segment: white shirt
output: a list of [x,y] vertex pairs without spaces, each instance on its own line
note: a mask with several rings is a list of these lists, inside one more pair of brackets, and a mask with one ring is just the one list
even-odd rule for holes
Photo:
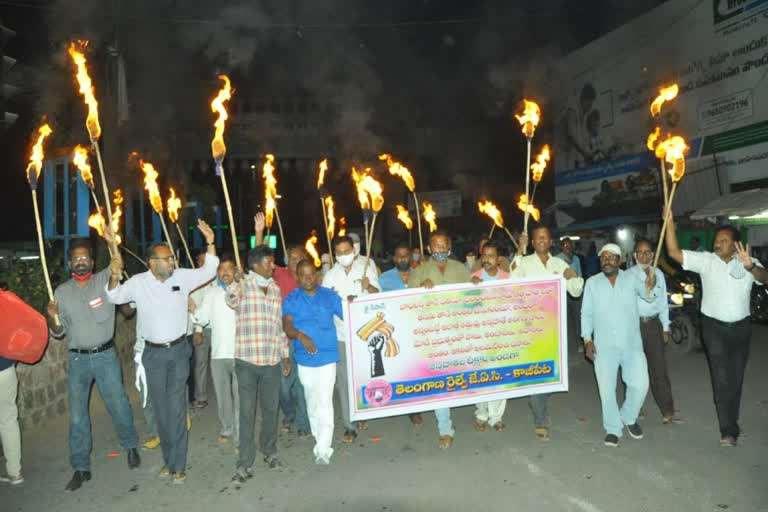
[[193,316],[196,325],[211,327],[211,359],[235,359],[236,311],[226,304],[226,291],[215,281],[211,285],[206,287],[206,292],[203,297],[201,303],[197,303],[197,308]]
[[[342,309],[346,308],[347,297],[351,295],[355,296],[368,295],[368,290],[362,290],[361,284],[365,262],[365,258],[361,256],[357,256],[353,261],[348,274],[340,263],[336,262],[334,266],[327,272],[323,279],[322,284],[325,287],[330,288],[337,292],[342,298]],[[370,285],[380,290],[381,289],[378,281],[378,274],[373,260],[370,260],[365,275],[369,279]],[[337,339],[340,341],[345,341],[344,325],[342,320],[334,315],[334,321],[337,332]]]
[[[199,308],[203,301],[205,296],[211,288],[211,286],[217,286],[215,277],[210,283],[207,283],[193,291],[190,295],[190,299],[194,301],[195,305]],[[191,313],[188,314],[187,331],[187,336],[191,335],[194,333],[199,333],[203,331],[203,325],[196,321],[195,316]]]
[[109,282],[105,286],[107,299],[114,304],[122,304],[134,301],[137,306],[137,335],[150,342],[159,344],[171,342],[186,334],[188,318],[188,298],[192,291],[215,276],[219,261],[217,256],[207,255],[203,266],[196,269],[176,269],[170,278],[163,282],[159,280],[149,271],[135,275],[112,290],[108,290]]
[[[640,297],[637,297],[639,317],[649,317],[658,316],[663,328],[663,332],[669,332],[670,328],[669,309],[665,277],[661,270],[656,268],[656,286],[659,290],[656,298],[653,302],[649,302]],[[635,279],[645,283],[647,276],[645,272],[640,265],[635,265],[626,270],[627,274],[631,276]]]
[[[750,315],[750,301],[752,285],[759,282],[755,280],[752,273],[744,271],[742,277],[736,279],[729,274],[729,265],[714,253],[683,250],[683,269],[699,273],[702,284],[702,299],[701,310],[702,314],[720,321],[731,323],[744,319]],[[752,258],[753,264],[763,267],[756,259]],[[743,268],[740,262],[731,262],[731,265],[737,264]]]
[[[510,278],[517,278],[538,277],[556,274],[563,275],[565,271],[572,267],[561,258],[553,257],[548,253],[548,259],[545,266],[537,254],[534,253],[526,256],[516,256],[510,266]],[[581,277],[574,277],[566,280],[566,289],[573,297],[577,297],[581,296],[584,285],[584,279]],[[516,264],[514,271],[511,267]]]

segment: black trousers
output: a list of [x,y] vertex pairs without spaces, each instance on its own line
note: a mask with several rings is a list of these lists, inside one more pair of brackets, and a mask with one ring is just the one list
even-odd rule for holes
[[738,423],[744,373],[748,358],[751,333],[751,325],[749,316],[737,322],[727,323],[702,315],[702,326],[703,342],[709,365],[714,399],[720,427],[721,436],[732,436],[737,438],[741,432]]
[[671,417],[674,413],[674,407],[671,386],[666,358],[666,346],[663,339],[663,328],[658,316],[654,318],[640,321],[640,330],[648,367],[650,388],[654,399],[664,417]]
[[237,468],[252,468],[256,453],[254,436],[257,400],[260,404],[262,419],[260,429],[259,443],[262,453],[266,456],[274,455],[277,450],[276,444],[277,436],[279,395],[282,374],[280,364],[269,366],[258,366],[239,359],[235,359],[235,370],[237,378],[239,397],[239,458],[237,464]]

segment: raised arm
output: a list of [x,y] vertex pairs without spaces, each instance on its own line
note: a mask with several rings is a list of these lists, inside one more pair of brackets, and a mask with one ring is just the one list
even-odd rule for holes
[[669,257],[681,264],[683,263],[683,255],[682,251],[679,247],[676,232],[674,220],[674,215],[670,207],[666,213],[667,227],[665,238],[666,247]]

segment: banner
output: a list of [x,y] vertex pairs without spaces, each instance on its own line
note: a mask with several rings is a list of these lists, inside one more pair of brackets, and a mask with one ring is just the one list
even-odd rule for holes
[[565,283],[559,275],[540,278],[496,281],[478,284],[442,285],[427,291],[422,288],[396,291],[360,297],[344,304],[344,322],[347,332],[348,392],[350,399],[350,417],[357,421],[535,394],[568,390],[565,299]]

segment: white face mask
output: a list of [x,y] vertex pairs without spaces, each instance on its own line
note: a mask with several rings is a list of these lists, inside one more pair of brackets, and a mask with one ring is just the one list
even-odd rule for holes
[[637,264],[641,269],[645,270],[651,265],[649,264],[644,264],[637,262]]
[[354,260],[355,256],[355,254],[348,254],[346,255],[338,255],[337,254],[336,259],[343,267],[347,267],[351,266]]
[[265,287],[269,286],[269,284],[273,282],[273,279],[271,278],[268,279],[255,272],[250,273],[252,274],[256,283],[259,287]]
[[322,266],[322,271],[325,273],[329,271],[330,269],[330,263],[323,263]]
[[360,254],[361,247],[359,242],[357,242],[353,244],[354,255],[357,256]]

